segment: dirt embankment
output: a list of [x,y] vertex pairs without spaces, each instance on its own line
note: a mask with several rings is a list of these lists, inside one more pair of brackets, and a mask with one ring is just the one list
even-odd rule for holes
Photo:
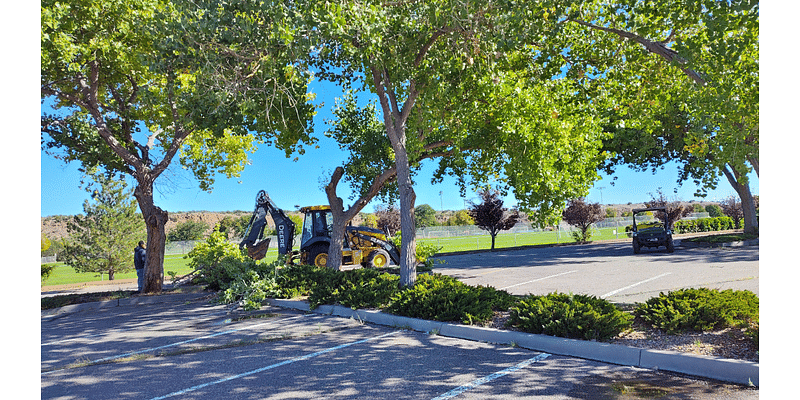
[[[216,224],[226,217],[230,217],[237,218],[241,216],[250,216],[252,213],[239,211],[235,212],[206,212],[184,212],[170,213],[168,222],[165,227],[167,234],[179,224],[188,221],[202,222],[209,226],[207,234],[211,232]],[[51,216],[41,218],[41,233],[50,240],[59,239],[68,236],[67,223],[74,216]],[[272,224],[271,219],[268,223]]]

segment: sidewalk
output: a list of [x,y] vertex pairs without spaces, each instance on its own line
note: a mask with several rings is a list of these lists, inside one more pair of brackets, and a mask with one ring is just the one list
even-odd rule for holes
[[[116,291],[134,291],[138,290],[137,279],[118,279],[120,280],[88,282],[62,285],[41,286],[41,297],[47,297],[61,295],[84,293],[109,292]],[[167,290],[172,288],[172,281],[164,280],[163,289]]]

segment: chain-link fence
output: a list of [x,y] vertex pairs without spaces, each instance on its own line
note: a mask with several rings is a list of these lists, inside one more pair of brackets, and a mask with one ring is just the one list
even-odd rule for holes
[[[521,246],[530,244],[561,243],[572,241],[572,233],[575,228],[562,222],[557,226],[544,229],[534,228],[528,223],[520,223],[511,229],[500,232],[497,240],[503,239],[505,245]],[[488,243],[490,246],[491,240],[489,232],[474,225],[464,226],[436,226],[417,229],[416,234],[417,239],[435,239],[439,245],[447,243],[447,239],[455,239],[459,238],[463,241],[468,237],[474,237],[475,248],[481,248]],[[596,235],[599,231],[607,232],[610,227],[610,232],[605,235],[604,239],[626,238],[625,227],[633,224],[632,217],[608,218],[593,225],[593,230]],[[197,244],[206,240],[198,240],[196,241],[183,241],[167,242],[165,248],[165,255],[184,255],[189,253]],[[682,219],[692,219],[707,218],[709,213],[694,213]],[[638,223],[650,222],[656,219],[650,215],[644,215],[636,218]],[[270,248],[277,248],[277,236],[270,236]],[[56,262],[56,256],[42,258],[42,264]],[[294,243],[300,244],[300,235],[296,235]],[[229,241],[238,245],[240,238]],[[607,237],[610,233],[611,237]]]

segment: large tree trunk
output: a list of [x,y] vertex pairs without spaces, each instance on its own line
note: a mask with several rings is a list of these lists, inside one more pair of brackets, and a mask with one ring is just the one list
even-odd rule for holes
[[333,226],[331,234],[331,244],[329,250],[328,266],[333,269],[340,270],[342,258],[342,249],[345,239],[345,230],[348,223],[376,196],[387,181],[396,175],[396,170],[394,166],[376,176],[366,194],[362,195],[349,209],[345,211],[342,199],[336,195],[336,189],[340,180],[343,176],[345,170],[341,167],[337,167],[333,174],[330,183],[324,188],[332,211],[333,221]]
[[401,232],[402,231],[400,269],[400,285],[403,287],[413,287],[416,282],[416,256],[415,219],[414,210],[416,197],[411,179],[409,162],[407,153],[404,146],[395,149],[400,206]]
[[743,213],[744,231],[745,233],[754,234],[758,234],[759,228],[758,219],[756,215],[755,201],[754,200],[749,185],[749,181],[742,182],[743,177],[736,169],[728,166],[722,170],[724,174],[739,196],[741,201]]
[[153,198],[153,185],[151,181],[140,181],[134,192],[134,196],[136,197],[146,225],[147,234],[145,275],[143,292],[148,293],[161,293],[163,284],[163,264],[166,239],[165,226],[168,220],[168,213],[160,208],[154,205]]
[[416,249],[414,213],[414,206],[416,198],[411,178],[411,172],[408,153],[406,147],[406,122],[413,108],[419,92],[413,79],[408,87],[406,100],[401,105],[395,92],[387,71],[372,65],[371,70],[376,90],[383,113],[385,128],[395,155],[395,164],[400,204],[401,227],[402,237],[400,252],[400,283],[402,287],[413,287],[416,282]]
[[333,220],[330,245],[328,251],[328,268],[336,270],[341,270],[342,260],[342,250],[345,238],[345,229],[349,219],[346,217],[342,199],[336,196],[336,187],[343,173],[343,169],[338,166],[331,179],[331,181],[325,188],[326,193],[331,208]]

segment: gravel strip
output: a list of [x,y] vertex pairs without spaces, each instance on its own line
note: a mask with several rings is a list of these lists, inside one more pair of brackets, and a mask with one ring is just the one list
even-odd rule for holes
[[[618,337],[607,341],[610,343],[645,349],[664,350],[755,362],[759,362],[759,352],[753,341],[744,334],[744,329],[729,328],[708,332],[694,332],[675,334],[667,334],[657,329],[651,328],[636,318],[630,331],[621,333]],[[510,312],[496,312],[493,319],[487,326],[495,329],[516,330],[516,329],[504,326],[510,317]]]

